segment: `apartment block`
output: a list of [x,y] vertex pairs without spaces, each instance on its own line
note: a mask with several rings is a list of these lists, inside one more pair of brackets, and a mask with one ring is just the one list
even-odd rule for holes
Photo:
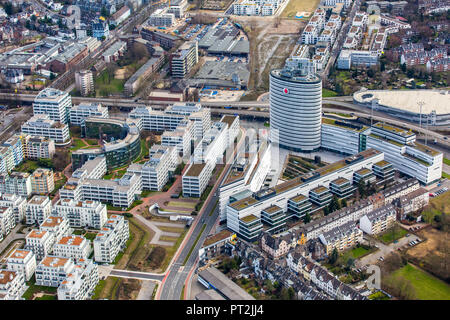
[[37,160],[38,159],[52,159],[55,153],[55,145],[54,140],[41,136],[25,136],[25,141],[24,152],[27,159]]
[[80,93],[83,96],[87,96],[92,92],[94,91],[94,83],[92,71],[88,70],[82,70],[75,72],[75,84],[76,88]]
[[123,216],[115,215],[111,215],[107,222],[98,234],[94,240],[94,261],[102,263],[112,263],[119,252],[119,251],[123,250],[129,237],[129,227],[128,222]]
[[35,195],[28,201],[26,209],[25,216],[26,224],[41,224],[51,213],[51,203],[50,198],[38,195]]
[[58,300],[88,300],[93,293],[99,281],[98,265],[91,260],[81,260],[83,261],[78,261],[73,270],[61,283],[57,290]]
[[84,237],[79,235],[71,235],[69,236],[65,236],[55,243],[53,247],[53,254],[57,256],[71,258],[77,261],[81,259],[88,259],[92,249],[91,248],[90,241]]
[[158,9],[153,13],[151,14],[148,20],[148,24],[152,26],[163,27],[170,27],[174,25],[175,21],[175,15],[172,13],[166,12],[166,10],[164,9]]
[[0,234],[2,238],[9,234],[10,232],[16,225],[13,211],[11,207],[0,207]]
[[35,271],[36,267],[36,257],[33,251],[24,249],[15,249],[7,259],[7,269],[15,271],[23,274],[25,281],[29,281],[32,277]]
[[11,174],[5,173],[0,173],[0,193],[5,194],[13,194],[27,198],[31,195],[32,191],[31,181],[31,177],[29,173],[23,172],[11,172]]
[[36,280],[36,285],[52,287],[58,287],[69,275],[75,268],[75,264],[71,258],[60,257],[53,255],[48,255],[37,265],[35,274]]
[[395,207],[391,204],[384,206],[368,213],[360,218],[360,229],[366,233],[372,235],[378,234],[383,232],[393,226],[396,220],[396,212]]
[[397,219],[404,220],[408,214],[417,212],[429,204],[429,193],[425,188],[420,188],[414,191],[413,191],[406,195],[400,197],[393,201],[393,203],[396,207],[397,213]]
[[14,220],[16,224],[23,221],[25,217],[26,205],[27,207],[27,202],[26,198],[19,196],[15,194],[10,194],[6,193],[4,194],[0,194],[0,207],[9,207],[13,210]]
[[6,269],[2,269],[0,272],[0,300],[22,300],[22,296],[25,292],[26,289],[24,277],[22,273]]
[[2,147],[7,147],[10,151],[12,155],[13,159],[14,167],[18,165],[23,161],[24,157],[24,151],[23,144],[21,136],[15,134],[3,142]]
[[45,195],[51,193],[54,189],[54,174],[52,170],[51,169],[41,168],[37,168],[33,173],[31,176],[32,193],[40,195]]
[[98,201],[87,200],[83,201],[78,201],[71,199],[60,199],[53,207],[53,214],[63,217],[68,220],[70,227],[75,228],[86,228],[101,229],[107,220],[107,210],[106,205]]
[[38,261],[42,260],[47,254],[51,253],[55,239],[53,234],[47,231],[43,231],[36,229],[32,229],[26,237],[26,242],[25,249],[30,250],[34,253],[37,262]]
[[68,220],[62,217],[52,215],[47,218],[40,226],[40,230],[50,232],[54,237],[54,242],[58,241],[63,237],[68,235],[71,234],[71,228],[70,228]]
[[325,245],[327,255],[330,255],[335,248],[339,251],[345,250],[350,248],[361,242],[363,238],[363,232],[358,228],[354,222],[350,222],[345,224],[338,227],[334,228],[329,231],[322,233],[319,237],[320,241]]

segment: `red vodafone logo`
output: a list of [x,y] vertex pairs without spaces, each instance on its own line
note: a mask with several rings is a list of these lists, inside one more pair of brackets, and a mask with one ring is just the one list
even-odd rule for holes
[[290,91],[286,88],[284,88],[283,91],[284,94],[288,94],[289,92]]

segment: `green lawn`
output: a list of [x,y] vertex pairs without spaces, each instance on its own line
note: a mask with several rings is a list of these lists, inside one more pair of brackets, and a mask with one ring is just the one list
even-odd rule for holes
[[30,281],[26,283],[29,287],[23,295],[22,297],[26,299],[27,300],[31,300],[34,294],[39,292],[43,292],[49,294],[54,294],[57,292],[57,288],[53,287],[41,286],[35,285],[35,277],[33,276]]
[[98,146],[98,140],[96,139],[85,139],[85,140],[88,144],[92,146],[94,145]]
[[57,300],[57,296],[53,295],[43,295],[42,297],[38,297],[34,300]]
[[395,226],[395,232],[393,232],[393,228],[390,229],[386,231],[382,234],[378,236],[378,239],[382,241],[383,243],[388,244],[392,243],[394,241],[404,237],[408,232],[408,231],[404,229],[397,226]]
[[36,170],[39,166],[39,164],[37,160],[36,161],[32,160],[25,160],[27,161],[23,161],[20,165],[15,168],[15,171],[25,172],[29,172],[30,173]]
[[370,253],[371,252],[375,251],[374,250],[373,248],[371,249],[365,248],[361,246],[360,247],[356,247],[354,248],[350,251],[354,259],[357,259]]
[[124,83],[127,81],[123,79],[116,79],[112,77],[111,79],[109,76],[107,70],[103,71],[99,76],[94,79],[96,95],[99,96],[107,96],[110,94],[115,94],[123,92],[124,88]]
[[97,233],[93,233],[93,232],[91,233],[87,233],[83,236],[87,239],[93,241],[96,237]]
[[450,159],[444,158],[443,161],[445,164],[450,165]]
[[370,295],[369,296],[368,298],[371,300],[390,300],[388,296],[382,292],[380,291],[378,291]]
[[444,282],[410,264],[408,264],[400,269],[394,272],[394,276],[402,276],[406,279],[410,281],[416,291],[417,298],[421,300],[450,300],[450,286]]
[[448,174],[444,172],[442,172],[442,178],[445,178],[450,179],[450,174]]
[[73,143],[70,149],[71,151],[75,151],[81,148],[86,146],[86,145],[81,139],[75,138],[73,139]]
[[327,89],[323,88],[322,91],[322,97],[326,98],[327,97],[332,97],[337,96],[337,93],[334,91]]

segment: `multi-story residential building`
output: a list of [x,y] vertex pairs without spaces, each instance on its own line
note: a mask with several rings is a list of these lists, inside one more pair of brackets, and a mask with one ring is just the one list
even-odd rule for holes
[[[295,178],[267,189],[263,189],[245,198],[229,203],[226,208],[227,216],[227,227],[235,232],[239,234],[239,221],[247,215],[253,215],[260,217],[262,210],[273,205],[277,205],[285,211],[288,209],[288,200],[300,194],[305,196],[309,194],[309,191],[320,186],[328,188],[331,182],[338,178],[343,178],[352,181],[354,173],[364,167],[371,168],[374,163],[383,160],[384,156],[382,152],[373,149],[369,149],[352,156],[318,169],[300,177]],[[316,234],[313,238],[318,237]]]
[[327,254],[330,255],[335,248],[340,251],[350,248],[361,242],[363,238],[363,232],[358,228],[354,222],[349,222],[347,223],[323,233],[319,236],[320,241],[325,245]]
[[301,36],[302,42],[302,44],[315,44],[318,40],[319,31],[317,26],[311,25],[307,25],[303,31]]
[[174,14],[176,18],[180,18],[184,17],[186,9],[187,9],[188,5],[188,1],[186,0],[173,0],[175,1],[171,1],[169,5],[168,12]]
[[171,55],[170,61],[171,73],[173,78],[184,78],[192,69],[198,62],[198,41],[187,41],[183,45],[179,47],[177,51]]
[[101,229],[106,222],[107,218],[107,212],[106,205],[98,201],[87,200],[83,201],[77,201],[70,199],[60,199],[53,207],[53,214],[64,217],[68,220],[70,227],[77,228],[88,228]]
[[33,106],[33,111],[34,115],[45,114],[47,115],[49,119],[63,124],[67,124],[69,120],[68,117],[69,110],[72,106],[71,96],[66,92],[51,88],[46,88],[38,93],[34,101]]
[[90,241],[85,238],[85,237],[77,235],[71,235],[69,236],[65,236],[60,239],[54,244],[53,249],[53,254],[57,256],[71,258],[76,261],[83,259],[88,259],[92,249],[91,248]]
[[0,234],[2,238],[5,236],[10,233],[10,232],[16,225],[13,211],[11,207],[0,207]]
[[393,201],[403,196],[405,196],[419,189],[420,187],[419,183],[417,179],[412,178],[393,186],[382,191],[385,199],[385,204],[389,204],[393,203]]
[[15,249],[7,259],[7,269],[17,271],[15,272],[21,273],[24,277],[25,281],[29,281],[32,277],[35,271],[36,267],[36,257],[33,251],[24,249]]
[[30,174],[25,172],[11,172],[10,176],[6,173],[0,173],[0,193],[5,194],[15,194],[27,198],[32,193],[31,178]]
[[55,145],[54,140],[41,136],[31,136],[27,135],[24,139],[25,139],[24,153],[26,158],[34,160],[37,159],[52,159],[55,153]]
[[295,247],[297,243],[297,240],[294,235],[288,232],[281,234],[278,236],[271,235],[270,233],[263,232],[261,239],[261,247],[263,251],[269,254],[272,258],[277,259],[287,254],[291,248]]
[[71,234],[72,230],[69,225],[68,220],[62,217],[56,216],[51,215],[46,219],[41,224],[39,228],[41,231],[45,231],[51,234],[54,237],[51,237],[51,247],[53,248],[54,243],[59,241],[63,237]]
[[78,261],[73,270],[66,279],[62,281],[57,290],[58,300],[85,300],[89,299],[99,281],[99,277],[98,268],[97,264],[90,260],[85,260],[81,261]]
[[103,106],[99,103],[83,103],[78,105],[74,105],[70,110],[70,121],[71,125],[78,125],[80,126],[84,124],[84,120],[90,117],[109,118],[108,108]]
[[92,92],[94,91],[94,84],[93,75],[92,71],[88,70],[81,70],[76,72],[75,73],[75,84],[76,88],[80,93],[83,96],[87,96]]
[[96,22],[92,24],[92,35],[93,37],[98,39],[99,40],[103,40],[108,38],[109,36],[109,27],[107,22],[99,20],[99,21]]
[[18,165],[23,161],[24,157],[23,142],[20,135],[13,135],[5,141],[4,141],[2,146],[5,147],[9,148],[12,154],[14,166]]
[[41,224],[51,213],[51,202],[49,197],[37,195],[34,195],[28,202],[26,208],[25,216],[26,224]]
[[124,5],[121,9],[117,11],[111,16],[110,23],[116,26],[117,26],[122,22],[126,20],[130,15],[131,14],[131,10],[128,6]]
[[213,170],[215,165],[211,162],[207,162],[205,163],[191,163],[186,171],[183,175],[182,180],[182,189],[184,197],[191,197],[200,198],[207,186]]
[[168,181],[169,177],[169,170],[174,168],[175,164],[175,153],[176,151],[174,147],[170,147],[159,145],[153,145],[149,151],[149,161],[143,164],[133,164],[128,167],[127,172],[138,174],[142,181],[142,189],[160,191]]
[[13,194],[3,193],[5,194],[0,194],[0,207],[9,207],[12,209],[14,217],[15,223],[16,224],[23,221],[25,217],[25,213],[27,204],[27,202],[26,198]]
[[123,216],[115,215],[111,215],[107,222],[98,234],[94,240],[94,258],[96,262],[107,263],[112,263],[119,252],[119,251],[123,249],[129,237],[129,227],[128,222]]
[[67,142],[70,138],[69,128],[67,124],[62,123],[51,120],[47,114],[36,114],[25,123],[21,126],[22,133],[37,136],[42,136],[53,140],[58,143]]
[[161,9],[157,9],[154,13],[151,14],[148,20],[148,24],[152,26],[161,27],[171,27],[174,25],[175,21],[175,14],[167,12],[168,11],[162,8]]
[[55,239],[53,234],[47,231],[43,231],[36,229],[31,230],[26,237],[26,242],[25,249],[30,250],[34,253],[37,262],[41,260],[48,254],[51,253]]
[[404,220],[408,214],[416,212],[426,206],[429,202],[429,193],[425,188],[420,188],[404,196],[401,196],[393,201],[393,203],[396,207],[397,213],[397,219]]
[[13,170],[15,166],[14,161],[14,157],[11,148],[4,146],[0,146],[0,172],[4,172],[7,173]]
[[51,193],[54,189],[54,174],[52,170],[51,169],[41,168],[37,168],[33,173],[31,176],[32,193],[40,195],[45,195]]
[[35,274],[36,278],[36,285],[54,287],[58,287],[69,275],[74,270],[75,266],[74,262],[71,258],[61,257],[56,256],[52,255],[48,255],[37,265]]
[[396,212],[395,207],[391,204],[384,206],[379,208],[366,214],[360,218],[360,229],[366,233],[372,235],[378,234],[383,232],[393,226],[396,220]]
[[0,300],[21,300],[24,293],[26,289],[24,277],[22,273],[6,269],[2,269],[0,272]]

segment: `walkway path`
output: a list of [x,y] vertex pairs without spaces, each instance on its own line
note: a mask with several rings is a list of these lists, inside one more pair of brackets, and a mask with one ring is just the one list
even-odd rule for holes
[[[170,223],[158,222],[150,221],[138,214],[134,215],[134,217],[145,225],[152,230],[155,234],[149,243],[153,244],[165,246],[172,246],[176,243],[169,241],[165,241],[159,240],[161,236],[175,237],[179,237],[183,230],[184,226],[180,224]],[[180,233],[166,232],[157,227],[160,226],[175,228],[180,227]]]

